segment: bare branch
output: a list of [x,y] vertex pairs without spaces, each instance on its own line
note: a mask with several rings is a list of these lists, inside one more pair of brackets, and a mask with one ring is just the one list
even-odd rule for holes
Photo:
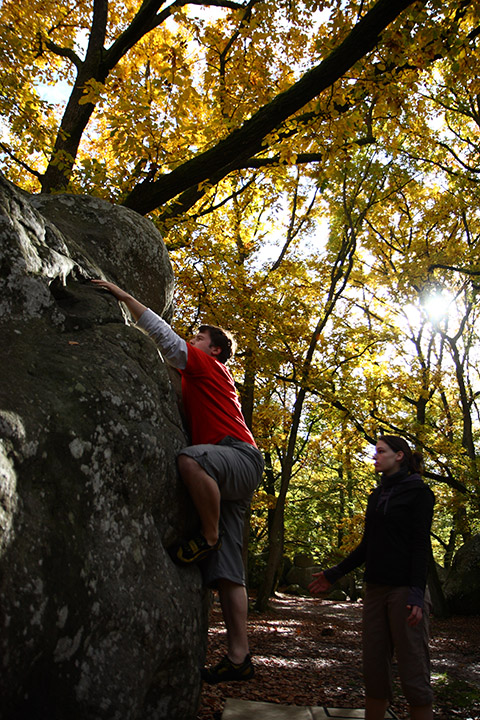
[[15,156],[8,146],[1,142],[0,143],[0,147],[4,153],[8,155],[14,162],[25,170],[25,171],[39,179],[41,178],[41,174],[29,166],[24,162]]
[[82,65],[82,61],[80,58],[73,50],[69,48],[65,48],[58,45],[52,41],[47,39],[48,40],[43,40],[44,46],[54,54],[58,56],[68,58],[76,67],[78,71]]
[[462,268],[445,264],[437,263],[429,266],[428,269],[429,272],[435,269],[441,269],[450,270],[462,274],[468,275],[474,277],[480,275],[480,270],[471,270],[466,268]]
[[[122,33],[105,53],[104,62],[110,71],[118,62],[139,40],[174,14],[176,10],[187,5],[210,6],[238,10],[246,9],[246,5],[229,0],[176,0],[161,12],[158,11],[164,0],[148,0],[141,5],[138,12],[126,30]],[[248,5],[254,4],[260,0],[255,0]]]

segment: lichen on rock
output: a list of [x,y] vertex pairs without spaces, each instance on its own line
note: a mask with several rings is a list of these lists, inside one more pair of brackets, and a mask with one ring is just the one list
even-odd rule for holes
[[88,278],[101,275],[125,286],[168,320],[172,313],[173,277],[166,250],[153,224],[133,212],[98,199],[66,195],[28,197],[0,177],[1,357],[3,372],[0,409],[0,554],[1,630],[0,714],[3,720],[21,717],[52,720],[101,718],[186,720],[195,716],[200,690],[199,668],[205,655],[207,598],[197,568],[178,569],[170,560],[166,549],[196,519],[176,472],[176,454],[187,442],[170,376],[151,340],[129,324],[114,297],[89,285]]

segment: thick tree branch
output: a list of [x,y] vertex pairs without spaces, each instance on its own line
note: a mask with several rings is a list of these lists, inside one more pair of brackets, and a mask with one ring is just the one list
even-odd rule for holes
[[408,7],[413,4],[413,0],[379,0],[363,19],[359,21],[339,46],[321,63],[309,71],[288,90],[278,95],[268,104],[259,110],[241,126],[214,147],[200,154],[153,182],[139,184],[125,200],[124,204],[142,214],[150,212],[183,192],[204,182],[215,184],[232,171],[239,168],[260,151],[267,135],[341,77],[376,46],[382,31]]
[[468,495],[469,493],[468,488],[464,484],[456,480],[449,472],[447,475],[443,475],[426,470],[422,473],[424,477],[440,483],[443,483],[456,490],[464,495]]
[[[123,56],[145,35],[169,17],[179,8],[189,4],[222,7],[241,10],[248,6],[229,0],[177,0],[159,13],[159,9],[165,0],[146,0],[131,23],[107,51],[104,46],[108,13],[108,0],[94,0],[92,25],[85,60],[81,61],[75,53],[48,41],[44,44],[55,54],[66,57],[74,63],[78,71],[75,83],[64,113],[51,160],[42,180],[42,192],[48,192],[63,189],[67,185],[75,160],[81,138],[95,107],[93,103],[80,104],[88,81],[104,84],[109,74]],[[249,7],[259,0],[250,0]],[[62,159],[59,165],[57,158]]]

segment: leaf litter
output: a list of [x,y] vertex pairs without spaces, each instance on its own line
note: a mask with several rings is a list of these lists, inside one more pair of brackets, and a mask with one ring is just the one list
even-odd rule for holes
[[[277,593],[266,612],[258,613],[252,610],[247,618],[250,648],[256,672],[253,680],[243,683],[225,683],[213,686],[203,685],[197,720],[220,720],[227,697],[297,706],[363,707],[364,697],[361,664],[361,602],[340,602],[308,597],[300,597]],[[480,720],[480,616],[455,616],[447,619],[431,618],[431,643],[432,677],[435,695],[434,715],[436,720]],[[217,596],[211,607],[207,659],[208,665],[217,663],[226,652],[226,635]],[[408,707],[395,672],[393,709],[401,720],[409,719]]]

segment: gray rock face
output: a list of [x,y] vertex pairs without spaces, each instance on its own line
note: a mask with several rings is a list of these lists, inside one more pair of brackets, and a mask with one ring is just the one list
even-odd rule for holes
[[[144,303],[170,321],[172,313],[173,285],[173,271],[161,235],[149,220],[125,208],[113,205],[96,197],[65,195],[39,195],[30,197],[30,203],[61,232],[67,244],[70,258],[88,270],[92,277],[103,275],[139,297]],[[47,240],[53,236],[47,224]]]
[[471,540],[459,548],[455,555],[444,584],[443,590],[450,608],[454,613],[465,615],[480,614],[480,535],[475,535]]
[[176,474],[175,455],[186,441],[169,375],[150,339],[127,324],[114,297],[87,284],[86,277],[109,276],[163,315],[171,315],[172,273],[161,238],[151,223],[132,212],[93,198],[68,196],[29,198],[0,178],[0,311],[2,380],[0,384],[0,718],[33,718],[37,720],[142,719],[187,720],[195,716],[200,690],[199,666],[204,662],[206,635],[206,600],[197,568],[181,569],[172,564],[165,549],[193,523],[193,512]]

